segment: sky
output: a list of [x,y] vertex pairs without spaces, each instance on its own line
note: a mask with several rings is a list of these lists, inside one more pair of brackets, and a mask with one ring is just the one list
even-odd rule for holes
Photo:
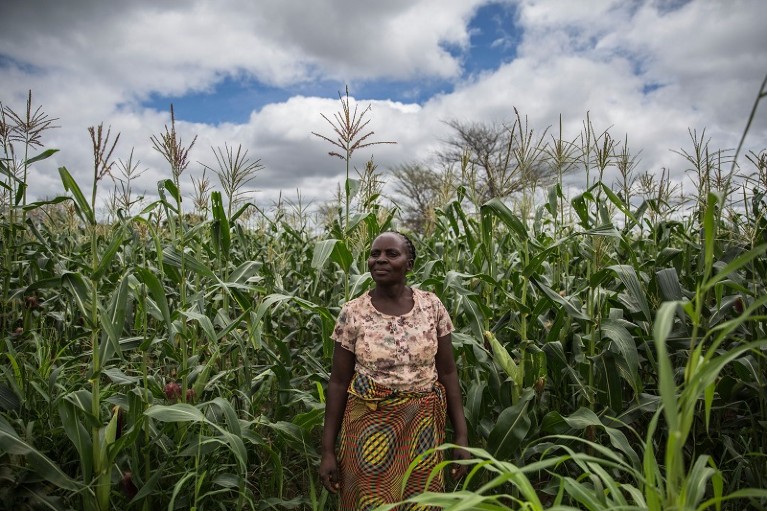
[[[705,135],[713,149],[733,150],[737,146],[767,70],[767,3],[763,0],[308,0],[187,0],[182,2],[78,0],[0,0],[0,103],[20,113],[31,89],[33,109],[39,106],[58,126],[43,135],[46,148],[60,149],[54,156],[33,166],[29,182],[30,201],[64,193],[57,168],[64,165],[83,189],[90,190],[93,172],[92,149],[87,127],[102,124],[121,136],[113,156],[124,163],[132,152],[142,174],[131,186],[149,201],[156,195],[157,182],[170,177],[169,167],[150,142],[169,125],[171,103],[183,144],[197,139],[189,154],[190,165],[182,176],[182,193],[192,196],[191,177],[200,178],[204,166],[216,167],[215,149],[227,146],[244,150],[263,165],[253,182],[253,201],[266,207],[281,197],[317,205],[332,197],[345,175],[344,161],[327,155],[333,148],[311,132],[333,135],[327,120],[340,109],[339,95],[347,88],[353,104],[367,111],[372,140],[397,142],[365,148],[354,154],[351,164],[360,169],[371,156],[391,187],[390,168],[408,162],[434,163],[436,153],[452,135],[448,121],[512,123],[516,108],[536,134],[559,132],[560,118],[565,139],[578,137],[587,115],[597,131],[605,130],[639,156],[638,171],[658,173],[667,168],[674,179],[689,188],[688,163],[677,153],[692,150],[690,132]],[[744,153],[767,149],[767,98],[759,106],[747,138]],[[107,178],[98,184],[102,201],[113,185]],[[577,188],[584,175],[578,174],[568,181]]]

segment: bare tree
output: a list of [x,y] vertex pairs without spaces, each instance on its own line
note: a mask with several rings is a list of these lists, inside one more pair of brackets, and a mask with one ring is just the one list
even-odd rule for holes
[[439,169],[435,169],[419,162],[409,162],[392,168],[391,171],[395,179],[393,189],[397,197],[395,201],[400,208],[402,221],[409,230],[426,235],[431,233],[434,225],[435,215],[435,210],[455,198],[457,181],[452,164]]
[[442,178],[434,171],[418,163],[412,162],[399,165],[391,170],[395,179],[394,192],[403,199],[400,203],[402,218],[408,229],[423,234],[435,205],[435,200],[438,196]]
[[490,199],[507,197],[517,192],[542,185],[558,177],[557,172],[543,162],[544,158],[546,129],[537,138],[528,124],[527,117],[523,119],[515,108],[515,119],[511,125],[505,124],[477,122],[470,123],[454,120],[446,122],[454,131],[454,136],[446,141],[447,148],[438,155],[442,161],[451,164],[460,163],[463,170],[463,184],[473,191],[477,200],[484,202]]
[[511,155],[513,140],[507,127],[501,124],[478,122],[467,123],[455,120],[446,122],[455,132],[454,136],[446,141],[447,147],[438,157],[445,163],[452,164],[468,163],[471,172],[467,178],[474,179],[474,183],[468,183],[473,190],[476,186],[480,200],[484,202],[494,197],[503,197],[513,192],[508,187],[510,175],[513,171],[511,167]]

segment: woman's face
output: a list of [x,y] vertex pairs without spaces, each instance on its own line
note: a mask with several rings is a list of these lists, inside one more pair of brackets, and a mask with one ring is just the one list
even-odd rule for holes
[[372,245],[368,260],[368,266],[372,277],[375,282],[380,285],[404,283],[407,271],[412,268],[412,263],[406,242],[402,237],[394,233],[384,233],[375,239]]

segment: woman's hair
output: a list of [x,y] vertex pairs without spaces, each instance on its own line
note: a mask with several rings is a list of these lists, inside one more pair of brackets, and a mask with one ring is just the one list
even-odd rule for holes
[[401,232],[394,230],[388,231],[389,232],[400,236],[405,242],[407,249],[409,253],[410,259],[414,265],[416,258],[416,250],[415,246],[410,238],[405,234]]

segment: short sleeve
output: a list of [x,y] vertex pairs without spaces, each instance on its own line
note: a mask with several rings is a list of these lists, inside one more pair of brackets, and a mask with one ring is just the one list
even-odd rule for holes
[[357,336],[357,328],[356,328],[353,316],[350,311],[349,301],[343,305],[336,322],[331,338],[335,341],[340,343],[342,347],[354,353]]
[[438,337],[441,337],[451,333],[454,329],[450,316],[446,308],[439,298],[434,296],[436,315],[436,328]]

